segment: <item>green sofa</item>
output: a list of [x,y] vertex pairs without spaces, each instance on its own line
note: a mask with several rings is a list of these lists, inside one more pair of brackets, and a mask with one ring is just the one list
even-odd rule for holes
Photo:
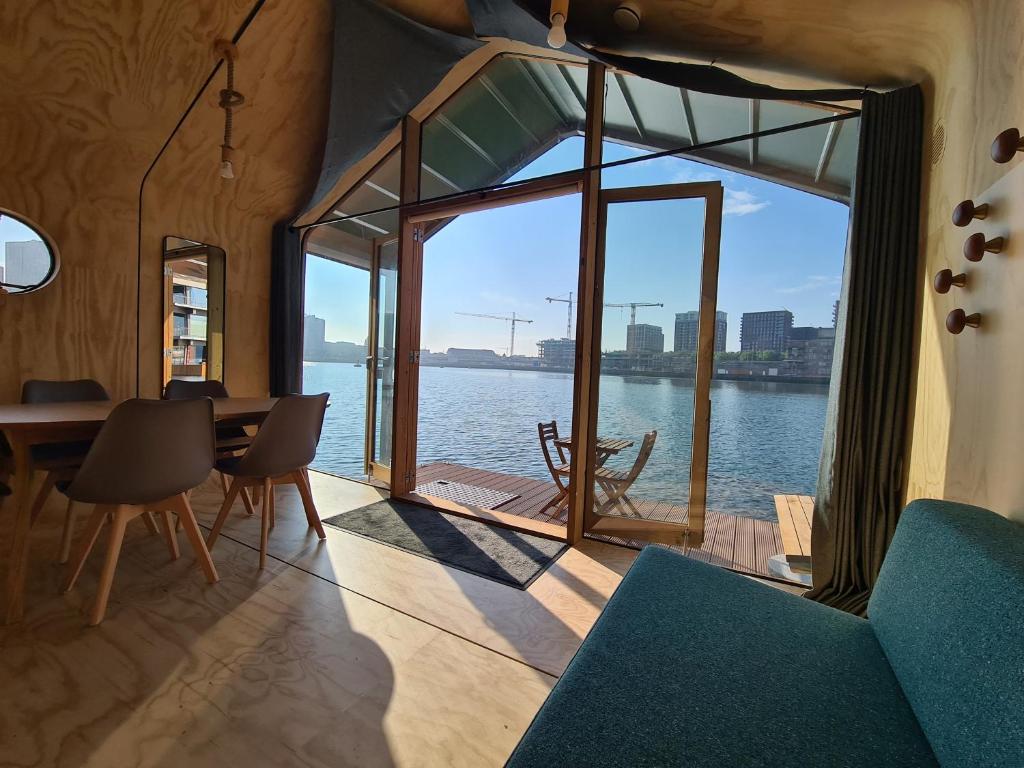
[[657,547],[647,547],[638,557],[507,763],[508,768],[691,766],[1005,766],[1024,767],[1024,527],[981,508],[941,501],[916,501],[905,508],[869,605],[867,621]]

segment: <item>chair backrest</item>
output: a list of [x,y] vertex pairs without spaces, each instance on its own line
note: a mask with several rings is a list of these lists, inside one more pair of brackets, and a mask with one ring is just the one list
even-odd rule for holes
[[194,399],[206,397],[217,399],[230,397],[225,386],[220,380],[196,380],[170,379],[165,386],[162,399],[169,400],[175,400]]
[[644,468],[652,453],[658,434],[656,430],[646,433],[634,464],[629,473],[628,478],[630,483],[636,480]]
[[868,616],[873,630],[941,766],[1024,764],[1024,526],[980,507],[946,501],[918,500],[908,505],[902,513],[868,604]]
[[559,434],[556,419],[548,423],[538,423],[538,433],[541,446],[544,457],[550,472],[555,473],[554,461],[548,443],[554,446],[560,464],[568,463],[562,448],[554,444],[559,438]]
[[4,483],[0,480],[0,497],[11,495],[11,489]]
[[109,401],[110,397],[104,387],[97,381],[90,379],[81,379],[68,381],[48,380],[28,380],[24,382],[22,389],[21,402],[25,404],[44,403],[54,403],[96,401]]
[[329,394],[323,393],[318,395],[287,395],[280,398],[262,423],[250,446],[233,471],[241,477],[277,477],[308,466],[314,459],[321,432]]
[[209,398],[194,400],[167,401],[134,399],[123,402],[114,408],[106,420],[67,492],[68,497],[77,501],[99,504],[143,504],[159,501],[197,487],[210,475],[215,459],[213,404]]

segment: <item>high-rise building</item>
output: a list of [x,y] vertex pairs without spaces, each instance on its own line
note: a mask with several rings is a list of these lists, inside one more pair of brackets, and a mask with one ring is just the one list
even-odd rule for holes
[[40,240],[31,240],[27,241],[6,241],[5,246],[5,275],[4,282],[11,285],[32,286],[39,284],[44,280],[49,272],[51,265],[50,255],[46,245]]
[[321,354],[325,347],[325,343],[326,325],[325,320],[314,315],[304,315],[304,355],[310,355],[317,356]]
[[[699,311],[690,311],[682,313],[676,313],[673,344],[673,352],[696,352],[699,335]],[[715,322],[715,333],[714,352],[724,352],[726,348],[727,326],[727,313],[717,310]]]
[[794,367],[794,374],[808,377],[829,378],[831,373],[835,341],[835,327],[793,327],[787,344],[786,358],[792,362]]
[[839,299],[834,302],[832,318],[833,322],[833,327],[837,327],[837,323],[839,310]]
[[787,310],[768,311],[743,313],[741,319],[741,351],[761,352],[768,351],[784,352],[793,326],[793,313]]
[[630,353],[651,352],[664,353],[664,334],[661,327],[649,324],[638,323],[627,325],[626,351]]
[[567,338],[552,339],[537,341],[538,353],[542,365],[550,367],[573,368],[575,364],[575,340]]

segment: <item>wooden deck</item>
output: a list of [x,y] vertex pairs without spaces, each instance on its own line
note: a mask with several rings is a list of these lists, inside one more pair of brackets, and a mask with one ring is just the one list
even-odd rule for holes
[[[778,578],[768,567],[769,558],[784,552],[782,536],[778,522],[744,517],[710,510],[706,513],[704,545],[699,549],[673,547],[689,557],[761,577]],[[566,513],[552,519],[549,510],[542,512],[542,508],[555,493],[554,483],[468,467],[458,464],[438,462],[417,467],[417,484],[421,485],[442,480],[517,494],[516,498],[498,506],[497,510],[530,519],[566,525]],[[641,515],[651,519],[685,523],[687,512],[684,506],[633,498]],[[642,543],[613,540],[623,544],[639,547]]]
[[784,553],[790,567],[796,570],[810,572],[811,556],[811,529],[813,514],[814,500],[811,496],[787,494],[774,496],[774,500],[783,544]]

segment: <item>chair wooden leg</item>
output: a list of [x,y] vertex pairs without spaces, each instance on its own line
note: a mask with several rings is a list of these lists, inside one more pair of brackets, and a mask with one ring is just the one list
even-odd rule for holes
[[172,561],[177,560],[180,556],[180,551],[175,527],[171,512],[165,509],[159,512],[159,516],[162,524],[163,530],[168,546]]
[[94,509],[81,540],[78,551],[66,579],[63,591],[68,592],[73,588],[88,557],[93,547],[101,529],[110,514],[112,507],[104,505],[97,505]]
[[95,626],[102,622],[106,612],[107,605],[127,523],[133,515],[131,508],[126,506],[117,506],[114,511],[107,547],[107,554],[100,574],[97,593],[89,615],[89,626]]
[[255,514],[255,509],[253,500],[245,486],[240,489],[240,495],[242,499],[247,515],[252,516]]
[[183,527],[208,582],[214,584],[220,579],[209,551],[203,539],[192,509],[187,498],[182,495],[175,498],[176,513],[182,521]]
[[57,473],[51,471],[46,473],[42,483],[33,501],[30,514],[30,525],[34,525],[42,511],[44,505],[55,486],[57,479]]
[[308,476],[303,469],[293,473],[293,478],[298,488],[309,526],[315,530],[319,539],[324,540],[326,536],[316,509],[308,481]]
[[[232,504],[239,491],[244,492],[241,478],[235,477],[232,481],[212,529],[207,537],[206,544],[206,549],[212,549],[231,509]],[[179,521],[184,525],[184,518],[179,514]]]
[[219,477],[222,490],[225,495],[227,494],[229,487],[229,483],[226,476],[223,472],[218,472]]
[[262,486],[255,486],[252,491],[251,496],[251,500],[254,507],[261,504],[262,500]]
[[60,564],[67,564],[70,554],[71,543],[73,538],[75,520],[74,517],[74,501],[69,498],[67,503],[58,560]]
[[259,568],[264,569],[267,555],[270,523],[270,502],[272,486],[270,477],[263,479],[263,498],[261,520],[261,536]]
[[267,493],[267,498],[269,499],[270,519],[270,528],[273,529],[276,525],[276,495],[273,484],[271,484]]
[[141,514],[143,520],[150,533],[154,535],[160,535],[160,532],[152,512],[149,510],[145,510]]

